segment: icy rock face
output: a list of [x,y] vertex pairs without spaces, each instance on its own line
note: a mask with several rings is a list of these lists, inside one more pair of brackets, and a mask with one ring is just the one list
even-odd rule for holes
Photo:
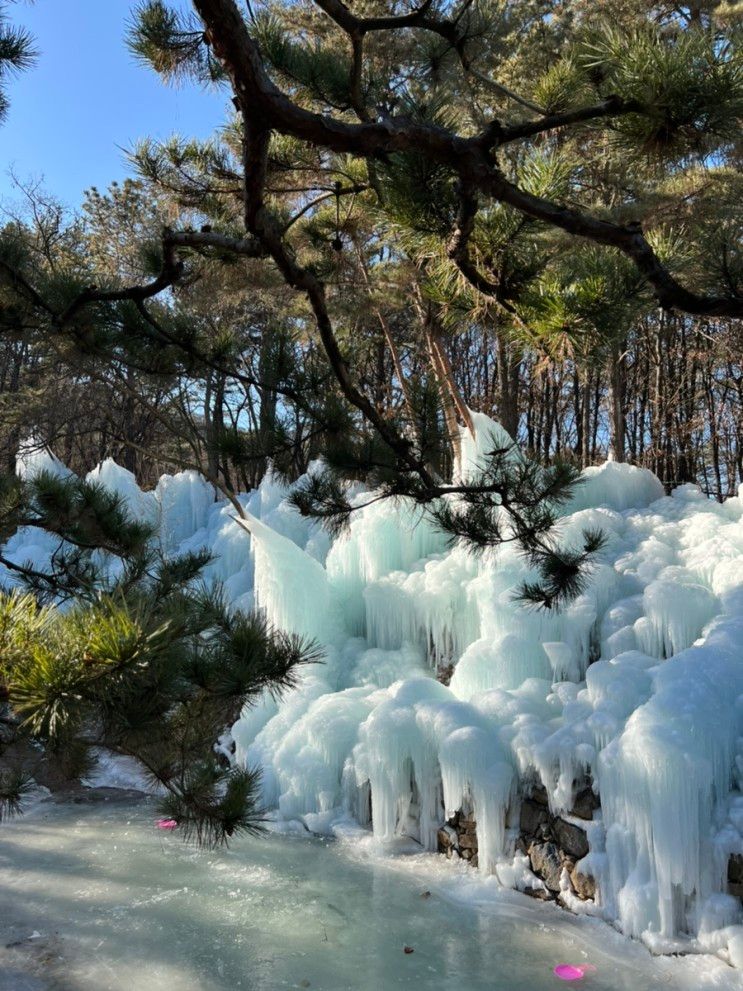
[[251,535],[255,564],[255,594],[256,606],[264,611],[270,623],[276,628],[301,635],[324,644],[336,643],[344,639],[345,627],[342,613],[323,566],[289,539],[248,513],[246,519],[237,519],[238,524]]
[[621,732],[601,751],[598,777],[607,827],[606,844],[613,889],[616,893],[615,911],[627,933],[640,936],[647,929],[669,938],[690,925],[685,913],[687,902],[695,903],[699,913],[708,897],[721,890],[726,880],[713,854],[714,827],[726,817],[737,747],[743,723],[743,618],[722,616],[713,623],[702,645],[686,650],[653,671],[653,694],[646,703],[633,711]]
[[[142,492],[131,472],[108,459],[88,473],[87,480],[99,484],[119,496],[133,517],[152,525],[156,531],[156,539],[163,553],[171,555],[207,549],[215,559],[205,568],[205,577],[224,586],[228,600],[237,608],[252,609],[254,604],[254,563],[250,536],[236,521],[236,509],[229,501],[219,498],[213,486],[195,471],[189,470],[172,475],[163,475],[152,492]],[[257,517],[265,516],[269,520],[272,531],[287,537],[314,558],[325,560],[329,541],[318,525],[302,518],[286,501],[288,490],[269,473],[256,491],[238,498],[245,511]],[[49,568],[49,559],[59,545],[58,539],[34,527],[23,527],[5,544],[4,552],[14,563],[26,563],[41,570]],[[43,470],[64,477],[72,474],[54,455],[31,440],[22,445],[18,463],[18,475],[29,479]],[[0,565],[0,586],[12,586],[17,579]],[[113,559],[110,567],[115,571],[119,564]]]
[[[286,819],[301,817],[312,830],[329,831],[351,816],[384,844],[404,835],[435,851],[442,826],[463,813],[477,824],[478,869],[524,889],[540,887],[531,869],[549,869],[553,893],[568,907],[605,916],[658,950],[706,947],[734,962],[743,960],[743,924],[735,865],[743,861],[743,513],[740,495],[719,506],[688,485],[666,496],[656,478],[641,469],[610,463],[588,471],[560,523],[560,540],[570,547],[587,527],[602,529],[607,539],[585,592],[559,614],[525,610],[514,601],[513,591],[531,574],[523,558],[511,544],[477,558],[447,543],[417,507],[383,501],[359,509],[347,533],[333,541],[290,508],[285,487],[269,476],[257,491],[239,498],[248,519],[238,524],[232,504],[214,501],[211,488],[191,472],[164,478],[140,505],[159,510],[161,544],[168,554],[206,547],[216,556],[206,576],[222,583],[235,608],[259,607],[276,626],[317,640],[326,651],[323,661],[301,670],[299,685],[278,702],[268,695],[244,713],[232,730],[239,762],[263,768],[264,801]],[[544,797],[543,821],[585,831],[588,853],[576,849],[556,874],[543,848],[558,839],[533,839],[533,859],[517,846],[522,807],[536,787]],[[464,436],[459,474],[467,478],[487,452],[509,443],[501,428],[477,413],[475,439]],[[27,529],[8,542],[6,554],[42,566],[50,553],[42,535]],[[124,473],[104,464],[95,476],[138,506],[139,495]],[[592,821],[576,820],[576,801],[591,808]]]
[[485,414],[469,410],[474,429],[474,437],[467,428],[461,430],[459,460],[455,468],[455,474],[465,481],[477,475],[489,463],[489,455],[495,451],[507,451],[507,457],[513,461],[521,461],[522,455],[502,425],[492,420]]
[[514,634],[509,634],[494,641],[487,638],[478,639],[464,651],[455,668],[450,685],[451,690],[457,697],[469,699],[493,688],[516,689],[529,677],[551,679],[553,672],[547,650],[552,647],[560,665],[561,681],[563,668],[571,668],[572,653],[568,645],[562,643],[542,644],[537,640],[529,641]]
[[620,511],[624,511],[648,505],[664,496],[664,489],[657,477],[648,470],[608,460],[604,465],[586,468],[582,474],[582,483],[576,490],[568,506],[571,512],[598,506],[603,506]]
[[[16,563],[43,567],[49,560],[59,545],[59,540],[52,535],[33,527],[20,527],[5,546],[5,553],[8,558]],[[16,465],[16,473],[21,479],[31,480],[42,471],[61,478],[69,477],[71,473],[54,454],[31,437],[21,443]],[[0,564],[0,587],[14,584],[15,576]]]
[[165,475],[160,478],[154,495],[159,507],[160,519],[160,528],[159,532],[161,545],[168,551],[174,551],[196,533],[206,528],[216,496],[214,488],[197,471],[187,470],[173,476]]
[[[371,505],[352,518],[349,530],[334,542],[327,556],[328,577],[343,605],[349,628],[356,634],[364,634],[368,624],[375,624],[374,612],[378,602],[384,614],[384,594],[414,596],[412,589],[401,592],[400,583],[405,581],[414,566],[446,548],[446,537],[431,525],[418,508],[381,501]],[[407,639],[412,639],[413,628],[419,621],[411,604],[405,626],[396,631],[389,631],[387,638],[382,632],[373,639],[385,641],[379,644],[393,650]],[[397,583],[391,578],[397,576]]]

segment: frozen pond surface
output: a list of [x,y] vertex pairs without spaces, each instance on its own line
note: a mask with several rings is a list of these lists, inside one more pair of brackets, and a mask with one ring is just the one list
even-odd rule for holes
[[[501,891],[473,871],[431,855],[382,857],[371,842],[338,842],[297,835],[270,835],[265,839],[239,839],[228,851],[200,852],[155,829],[153,807],[148,804],[56,805],[44,802],[24,818],[0,827],[0,991],[219,991],[238,988],[255,991],[291,988],[366,991],[543,991],[571,986],[596,991],[743,989],[743,977],[712,957],[654,958],[601,923],[572,916],[509,891]],[[551,974],[555,963],[595,963],[596,973],[578,984],[564,985]]]

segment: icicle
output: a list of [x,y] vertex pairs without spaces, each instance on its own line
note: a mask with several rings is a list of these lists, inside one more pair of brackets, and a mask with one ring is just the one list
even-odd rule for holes
[[[233,608],[259,606],[276,626],[320,640],[327,652],[323,663],[302,669],[299,686],[278,702],[266,695],[233,726],[237,762],[263,769],[263,801],[286,816],[301,815],[318,830],[350,811],[382,841],[404,834],[432,850],[447,815],[465,807],[477,821],[480,869],[515,879],[519,864],[503,866],[509,845],[505,819],[516,789],[543,782],[552,811],[565,816],[573,808],[576,786],[590,776],[601,795],[601,817],[589,831],[590,853],[582,862],[598,881],[601,913],[658,948],[681,945],[665,941],[695,936],[701,945],[743,964],[743,918],[725,891],[728,857],[743,853],[743,663],[743,497],[716,504],[688,485],[667,496],[651,473],[614,462],[591,470],[559,522],[563,546],[580,546],[583,529],[600,527],[608,539],[583,594],[560,613],[524,609],[513,593],[533,573],[513,544],[475,558],[460,547],[452,549],[419,510],[403,501],[375,503],[357,512],[346,535],[332,542],[290,506],[285,485],[269,476],[254,493],[239,497],[249,515],[246,525],[234,521],[234,506],[214,501],[211,486],[193,472],[162,478],[154,495],[140,492],[131,476],[108,461],[93,474],[147,515],[155,504],[161,520],[161,547],[173,554],[205,547],[216,555],[204,578],[222,582]],[[45,567],[56,543],[35,528],[23,528],[6,543],[8,558]],[[508,441],[499,426],[475,413],[475,440],[463,438],[461,471],[470,473],[487,451]],[[52,457],[28,454],[22,471],[44,464],[65,471]]]
[[321,644],[337,643],[345,635],[343,620],[339,604],[329,583],[326,571],[318,561],[308,555],[292,541],[272,530],[251,514],[246,519],[236,518],[236,522],[248,532],[252,539],[255,563],[255,592],[257,605],[265,611],[268,621],[277,628],[317,640]]

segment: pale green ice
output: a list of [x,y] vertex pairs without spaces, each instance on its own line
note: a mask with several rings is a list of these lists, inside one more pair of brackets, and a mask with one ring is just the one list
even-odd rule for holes
[[656,959],[597,920],[577,919],[561,910],[497,888],[494,882],[432,854],[383,856],[371,841],[339,842],[310,836],[270,834],[264,839],[237,839],[228,850],[202,852],[155,828],[156,812],[151,804],[60,805],[41,803],[27,817],[0,826],[0,990],[111,991],[266,991],[305,987],[319,991],[544,991],[567,987],[551,974],[559,962],[592,962],[598,970],[579,985],[587,991],[647,991],[665,989],[742,988],[739,975],[714,958]]

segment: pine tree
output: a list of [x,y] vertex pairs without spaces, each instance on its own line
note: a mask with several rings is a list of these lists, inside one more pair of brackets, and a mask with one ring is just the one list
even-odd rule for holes
[[[735,4],[565,0],[547,14],[543,2],[371,3],[358,12],[335,0],[266,5],[246,13],[232,0],[192,0],[193,17],[153,0],[140,4],[129,44],[164,77],[188,76],[231,93],[234,111],[213,141],[144,142],[133,157],[140,183],[88,197],[85,220],[44,255],[28,225],[10,224],[0,239],[0,334],[22,343],[40,368],[131,399],[136,408],[157,411],[161,456],[199,467],[232,499],[239,484],[256,484],[268,464],[294,480],[318,452],[326,461],[293,494],[297,507],[339,529],[351,516],[348,481],[364,480],[372,498],[410,499],[473,551],[515,540],[541,577],[519,591],[526,603],[555,609],[580,591],[602,536],[587,531],[581,549],[567,554],[555,539],[556,518],[577,480],[576,456],[590,461],[592,401],[601,375],[610,379],[613,442],[619,457],[628,430],[616,414],[631,371],[644,425],[650,407],[653,467],[669,461],[673,399],[660,372],[687,361],[665,346],[673,332],[684,345],[693,319],[729,329],[720,360],[694,354],[678,392],[692,407],[700,378],[712,409],[718,370],[726,393],[741,388],[738,338],[729,330],[743,299],[739,176],[743,75],[735,41]],[[215,735],[257,688],[285,686],[314,651],[227,609],[197,585],[203,558],[165,561],[153,553],[152,535],[96,486],[42,475],[31,484],[4,481],[0,544],[18,525],[39,525],[63,539],[49,575],[8,561],[33,595],[3,597],[2,684],[25,727],[76,762],[97,742],[138,755],[168,791],[168,811],[203,839],[216,841],[257,821],[253,779],[219,767],[210,748]],[[569,464],[549,461],[553,423],[538,432],[531,462],[495,440],[475,473],[458,466],[460,429],[469,430],[469,359],[496,343],[500,405],[515,434],[525,354],[532,362],[529,389],[546,382],[542,413],[552,418],[558,364],[572,368],[577,379],[575,417],[582,428]],[[30,43],[5,27],[5,65],[25,67]],[[16,775],[0,780],[0,804],[13,812],[26,784]],[[657,355],[654,394],[648,392],[646,337]],[[710,440],[719,494],[724,486],[717,436]],[[116,579],[98,565],[101,553],[122,562]],[[50,393],[40,393],[25,425],[40,418]],[[743,442],[729,442],[733,479]],[[231,406],[231,390],[246,395],[245,407]],[[623,360],[630,342],[636,344],[632,368]],[[46,607],[68,599],[66,613]]]
[[[339,472],[361,474],[385,495],[404,495],[432,507],[441,525],[472,544],[501,542],[505,535],[493,521],[505,512],[526,551],[530,548],[523,506],[549,501],[536,482],[528,493],[510,485],[496,450],[490,468],[470,486],[442,486],[411,431],[385,417],[353,372],[349,352],[336,329],[343,316],[332,274],[281,220],[282,199],[273,192],[278,146],[290,144],[303,178],[334,163],[341,188],[344,168],[366,165],[358,178],[378,210],[378,232],[422,270],[426,309],[474,307],[482,296],[514,323],[523,325],[542,295],[553,308],[569,299],[554,257],[564,252],[565,267],[588,256],[579,239],[601,251],[601,276],[587,271],[578,294],[593,316],[592,338],[613,356],[621,330],[606,331],[609,319],[639,312],[632,302],[645,294],[664,306],[704,314],[734,315],[742,313],[739,286],[702,276],[690,288],[679,282],[678,259],[664,255],[663,227],[644,235],[640,218],[648,190],[621,190],[617,178],[621,156],[649,155],[668,176],[713,153],[722,160],[735,152],[743,93],[743,75],[724,25],[711,12],[704,24],[676,17],[673,7],[644,14],[636,9],[626,30],[617,30],[580,3],[566,5],[549,25],[537,5],[467,4],[450,8],[428,3],[417,9],[370,8],[360,15],[331,0],[290,7],[275,3],[246,20],[232,0],[193,0],[201,21],[184,19],[160,2],[143,4],[131,41],[134,51],[166,76],[187,73],[204,82],[230,80],[241,136],[244,223],[263,253],[272,259],[288,283],[308,298],[330,366],[345,398],[374,429],[375,436],[331,452],[331,472],[315,479],[295,498],[302,509],[340,523],[346,514]],[[442,494],[462,494],[468,506],[456,523]],[[495,79],[479,67],[498,56],[505,80]],[[519,91],[509,74],[529,66],[527,89]],[[624,427],[615,423],[614,448],[620,454]],[[733,237],[722,251],[726,258],[740,251]],[[702,255],[719,258],[704,235]],[[537,539],[553,552],[547,526]],[[344,250],[339,230],[330,246]],[[440,393],[447,376],[440,367]],[[547,585],[551,569],[543,560]]]
[[[25,737],[41,743],[68,774],[77,776],[91,764],[95,746],[134,757],[163,792],[162,813],[182,826],[183,834],[209,846],[227,841],[234,833],[260,831],[259,774],[221,760],[213,745],[244,708],[266,691],[278,694],[295,685],[299,666],[321,659],[314,644],[269,628],[263,619],[229,610],[218,588],[207,589],[198,579],[210,556],[199,552],[165,559],[158,550],[152,528],[131,519],[119,498],[97,484],[43,472],[26,482],[10,481],[5,485],[0,503],[0,531],[6,533],[20,525],[41,527],[61,539],[48,572],[0,559],[18,577],[22,587],[0,593],[0,692],[3,708],[1,747]],[[29,783],[27,774],[12,766],[0,774],[0,819],[18,812]]]
[[[740,313],[735,229],[713,246],[707,229],[689,247],[707,262],[687,271],[679,256],[665,255],[664,221],[643,232],[641,218],[661,180],[689,174],[693,165],[712,157],[721,164],[736,154],[743,82],[726,24],[712,7],[703,19],[678,17],[670,5],[647,13],[635,8],[622,31],[576,0],[547,22],[539,4],[388,7],[371,7],[362,17],[334,1],[267,8],[245,16],[232,0],[194,0],[192,18],[156,0],[140,6],[130,41],[133,51],[167,77],[190,75],[206,85],[231,86],[236,113],[221,142],[145,145],[136,156],[141,175],[170,190],[181,208],[193,211],[194,226],[164,232],[148,283],[66,286],[64,299],[52,300],[56,286],[40,286],[32,273],[6,259],[4,271],[28,304],[45,312],[53,329],[90,348],[137,345],[153,364],[183,352],[217,372],[210,459],[219,467],[225,443],[233,462],[265,459],[292,447],[283,431],[225,432],[220,422],[222,376],[234,370],[235,353],[205,354],[173,305],[154,301],[168,289],[178,301],[189,284],[233,260],[253,273],[276,272],[297,301],[288,303],[291,325],[320,342],[325,364],[308,380],[271,385],[302,406],[327,455],[328,469],[296,495],[300,508],[340,526],[348,515],[343,482],[362,477],[383,496],[411,498],[428,508],[452,536],[476,547],[513,538],[543,561],[546,605],[559,600],[550,584],[559,571],[547,506],[564,499],[575,478],[558,466],[559,486],[535,473],[510,482],[497,449],[478,479],[446,481],[457,455],[458,423],[469,418],[446,355],[446,337],[458,334],[468,319],[497,319],[506,349],[524,325],[532,336],[572,299],[599,310],[598,282],[587,275],[578,294],[564,284],[564,272],[592,244],[602,257],[628,264],[641,293],[663,306],[714,317]],[[392,333],[384,334],[403,401],[390,409],[376,384],[385,377],[366,373],[372,359],[367,326],[360,342],[349,333],[361,281],[366,295],[383,275],[385,255],[400,272],[415,272],[413,293],[418,352],[426,355],[427,374],[406,372]],[[626,189],[619,180],[620,162],[632,153],[655,163]],[[681,214],[682,197],[667,195],[666,215]],[[438,411],[430,418],[431,384],[438,396]],[[447,496],[461,499],[461,508],[452,514]],[[620,265],[603,285],[621,282]],[[530,515],[533,504],[545,504],[545,515]],[[501,79],[489,71],[497,56]],[[451,450],[441,458],[441,435]]]
[[0,5],[0,123],[6,115],[9,107],[9,100],[7,94],[8,81],[12,74],[26,70],[33,64],[36,58],[36,53],[31,35],[23,28],[11,23],[8,13],[9,2],[12,3],[16,0],[4,0]]
[[[148,283],[68,288],[66,298],[48,305],[49,291],[8,261],[5,267],[32,305],[47,308],[55,331],[98,343],[101,320],[124,342],[139,341],[154,363],[159,352],[184,352],[223,371],[235,357],[204,355],[172,306],[151,302],[168,288],[177,293],[197,274],[230,258],[258,272],[272,262],[286,286],[298,292],[293,324],[314,329],[324,354],[326,374],[300,389],[309,420],[323,438],[328,467],[296,495],[299,508],[339,526],[348,516],[343,482],[361,477],[383,496],[408,498],[428,507],[443,527],[475,548],[515,538],[544,570],[544,605],[556,603],[555,575],[564,573],[553,538],[554,509],[575,480],[569,468],[555,466],[555,479],[535,473],[509,480],[505,453],[495,449],[479,478],[446,481],[457,455],[458,423],[469,416],[447,364],[442,336],[467,314],[492,310],[510,333],[540,311],[539,295],[559,310],[575,294],[560,275],[559,256],[580,258],[583,242],[628,261],[642,290],[662,305],[710,316],[740,313],[741,296],[735,279],[682,283],[677,259],[662,255],[662,227],[644,234],[640,220],[649,190],[622,190],[616,177],[621,156],[642,153],[677,173],[713,154],[721,160],[736,153],[743,78],[724,26],[713,19],[688,24],[663,7],[649,15],[636,10],[626,29],[619,30],[578,2],[566,5],[554,21],[545,21],[540,5],[465,4],[451,9],[428,3],[419,9],[370,8],[363,17],[336,3],[279,5],[245,17],[233,0],[193,0],[193,18],[154,0],[140,6],[130,42],[134,52],[166,76],[190,75],[206,85],[232,86],[236,114],[222,143],[172,142],[165,147],[144,146],[136,161],[149,181],[171,186],[178,201],[206,223],[165,233]],[[420,346],[426,350],[440,405],[437,431],[423,430],[430,391],[409,387],[398,409],[386,408],[365,371],[367,347],[343,329],[359,294],[344,295],[344,279],[365,269],[374,286],[382,251],[411,272]],[[232,459],[264,458],[289,446],[280,432],[225,435],[217,412],[217,446],[228,445]],[[345,259],[359,230],[341,223],[341,203],[353,203],[358,196],[377,243],[350,264]],[[451,448],[448,466],[440,457],[441,428]],[[723,250],[728,259],[737,258],[732,229]],[[489,72],[495,55],[504,78]],[[594,547],[594,535],[586,534],[585,555]],[[580,292],[587,306],[588,275]]]

